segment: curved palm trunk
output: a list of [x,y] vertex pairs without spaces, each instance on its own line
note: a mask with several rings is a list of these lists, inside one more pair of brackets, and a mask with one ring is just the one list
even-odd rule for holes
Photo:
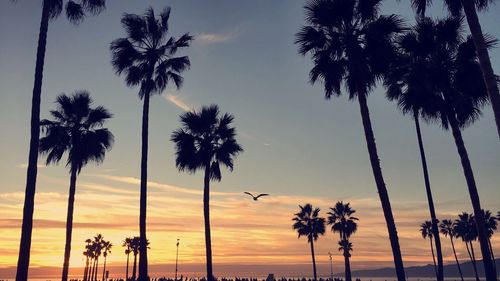
[[140,245],[139,252],[140,250],[139,259],[139,281],[147,281],[148,279],[147,243],[146,232],[146,221],[147,199],[147,169],[148,147],[148,134],[149,112],[150,95],[148,93],[144,95],[143,111],[142,122],[142,141],[141,164],[141,172],[140,195]]
[[495,266],[494,268],[491,258],[491,255],[488,243],[488,239],[484,217],[481,206],[473,171],[471,165],[458,123],[453,112],[450,109],[448,113],[448,118],[457,149],[458,153],[460,157],[470,196],[474,212],[475,220],[484,264],[486,279],[488,281],[497,281]]
[[128,281],[129,277],[128,279],[129,269],[129,257],[130,253],[128,254],[127,254],[126,269],[126,277],[125,281]]
[[[473,266],[473,268],[475,275],[476,281],[480,281],[479,278],[477,271],[477,267],[476,266],[475,260],[472,255],[470,250],[469,243],[470,242],[465,242],[467,251],[470,259]],[[471,245],[472,247],[472,244]]]
[[426,159],[420,127],[419,120],[419,116],[417,111],[414,111],[414,118],[416,129],[419,148],[421,159],[427,198],[431,217],[432,225],[432,229],[434,240],[436,246],[437,264],[437,274],[436,272],[437,281],[444,281],[443,264],[443,259],[441,246],[438,228],[438,221],[436,215],[430,183]]
[[430,243],[431,250],[433,261],[436,277],[437,279],[438,273],[437,267],[436,260],[434,252],[434,248],[433,245],[432,238],[429,239]]
[[207,281],[213,281],[212,255],[211,240],[210,216],[209,203],[210,196],[209,192],[210,178],[210,164],[205,165],[204,186],[203,200],[204,210],[204,217],[205,233],[206,255],[206,261]]
[[477,280],[479,280],[478,272],[477,270],[477,266],[474,250],[473,245],[471,240],[470,245],[470,246],[472,257],[472,261],[476,277]]
[[[486,46],[485,41],[474,3],[472,0],[461,0],[470,30],[476,49],[477,54],[488,94],[492,105],[499,137],[500,137],[500,95],[497,83]],[[489,274],[493,274],[493,272],[489,272]],[[483,260],[484,258],[484,252],[483,254]]]
[[36,59],[34,87],[33,86],[31,116],[30,145],[29,151],[25,197],[23,211],[23,218],[16,276],[16,281],[27,281],[28,277],[33,221],[34,205],[36,186],[39,138],[40,134],[40,115],[41,93],[47,36],[49,19],[49,6],[44,0],[40,25]]
[[107,257],[104,257],[104,264],[102,276],[102,280],[104,281],[106,280],[105,277],[106,267],[106,263]]
[[133,269],[132,280],[136,280],[136,276],[137,260],[137,256],[138,255],[134,254],[134,260]]
[[72,228],[74,208],[74,203],[76,190],[77,170],[72,168],[70,180],[70,186],[68,202],[67,218],[66,229],[66,237],[65,246],[64,259],[62,275],[62,281],[67,281],[68,279],[69,264],[71,248]]
[[83,281],[86,281],[87,279],[87,275],[89,263],[89,258],[90,257],[86,256],[86,262],[84,270]]
[[313,269],[313,273],[314,281],[317,281],[317,273],[316,264],[314,248],[314,241],[311,236],[310,239],[310,244],[312,259]]
[[351,272],[349,257],[349,253],[345,253],[347,252],[344,249],[344,253],[345,271],[345,280],[348,281],[352,281]]
[[463,275],[461,269],[460,265],[456,252],[454,245],[453,239],[452,235],[450,235],[450,239],[452,247],[452,248],[456,262],[459,272],[461,279],[461,281],[464,281]]
[[394,262],[398,281],[405,281],[405,274],[401,252],[396,227],[393,216],[390,202],[387,190],[385,185],[379,160],[374,136],[371,124],[365,91],[358,91],[358,97],[363,125],[366,140],[372,168],[384,215],[386,222],[393,255]]

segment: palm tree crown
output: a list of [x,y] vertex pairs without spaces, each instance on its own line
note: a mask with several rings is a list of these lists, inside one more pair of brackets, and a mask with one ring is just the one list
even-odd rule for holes
[[343,203],[343,200],[336,203],[335,207],[329,209],[332,210],[328,214],[328,224],[331,225],[331,230],[334,232],[338,232],[341,240],[344,239],[348,239],[353,234],[357,231],[357,222],[358,218],[352,216],[356,211],[351,208],[349,203]]
[[107,129],[102,127],[106,120],[113,116],[102,106],[91,108],[93,102],[87,91],[79,91],[70,97],[66,95],[60,95],[57,99],[57,109],[50,112],[54,120],[41,120],[42,129],[46,135],[40,139],[40,153],[47,154],[46,164],[58,163],[61,159],[65,152],[68,152],[67,166],[79,173],[84,165],[91,161],[101,163],[104,159],[106,151],[111,148],[113,141],[113,134]]
[[210,168],[210,179],[220,181],[222,177],[220,167],[220,163],[232,171],[233,167],[233,158],[243,151],[243,148],[237,143],[235,138],[236,134],[235,128],[231,126],[235,117],[226,113],[221,116],[217,105],[212,105],[207,107],[203,107],[200,111],[186,112],[180,118],[182,127],[172,133],[171,140],[176,144],[176,166],[181,171],[185,170],[192,173],[200,169]]
[[297,231],[299,239],[302,236],[307,236],[309,242],[315,241],[318,239],[319,235],[323,235],[325,232],[325,219],[320,217],[319,216],[320,209],[318,208],[313,209],[312,204],[307,204],[301,207],[299,204],[300,212],[296,213],[293,219],[294,223],[292,228]]
[[170,37],[167,36],[169,29],[168,21],[170,16],[170,8],[165,8],[156,19],[153,8],[149,8],[143,16],[132,14],[125,14],[121,20],[122,24],[126,31],[128,37],[117,39],[111,43],[112,59],[112,64],[117,74],[124,74],[127,85],[131,87],[140,85],[139,97],[142,99],[144,95],[161,94],[167,86],[169,82],[173,82],[177,88],[181,87],[183,80],[181,73],[190,67],[190,62],[188,56],[174,57],[178,49],[188,47],[193,38],[187,32],[178,38]]
[[423,238],[427,238],[431,239],[433,238],[433,234],[432,225],[431,221],[426,221],[420,225],[420,231]]
[[454,228],[453,221],[450,219],[443,219],[439,225],[440,229],[440,231],[444,236],[448,237],[456,237],[454,230]]
[[459,214],[459,218],[454,222],[454,231],[455,235],[457,238],[461,238],[464,242],[471,242],[477,239],[478,233],[477,235],[477,230],[473,215],[465,212],[461,213],[463,214]]

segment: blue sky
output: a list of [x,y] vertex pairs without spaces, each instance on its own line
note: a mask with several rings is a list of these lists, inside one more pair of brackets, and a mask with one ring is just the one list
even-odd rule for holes
[[[223,182],[214,184],[213,191],[242,192],[248,190],[281,195],[353,200],[377,197],[369,162],[357,103],[348,101],[346,97],[324,100],[321,86],[311,86],[308,82],[309,58],[298,55],[293,36],[303,22],[303,1],[155,1],[109,0],[105,11],[99,17],[91,17],[75,28],[63,16],[51,23],[49,29],[42,97],[42,118],[47,117],[57,95],[80,89],[88,89],[97,104],[106,106],[115,116],[107,125],[115,135],[116,143],[101,166],[88,165],[84,170],[80,179],[105,184],[104,180],[95,179],[95,174],[129,177],[139,177],[141,104],[136,89],[127,88],[122,78],[115,75],[110,64],[109,43],[124,34],[119,20],[123,13],[143,13],[150,4],[158,11],[166,5],[171,6],[170,30],[175,37],[190,31],[196,38],[192,46],[179,54],[189,55],[193,67],[184,74],[185,84],[179,92],[170,87],[164,94],[153,98],[150,114],[150,129],[149,180],[198,190],[202,182],[202,175],[180,174],[175,167],[173,146],[169,139],[171,132],[179,126],[178,116],[183,112],[182,107],[194,108],[211,103],[218,104],[222,110],[234,114],[240,141],[246,151],[236,160],[234,173],[223,172]],[[40,1],[19,0],[14,4],[4,0],[0,4],[0,124],[2,131],[0,138],[0,194],[16,193],[24,190],[29,134],[29,114],[40,13]],[[391,200],[397,204],[394,211],[398,219],[398,202],[425,202],[425,196],[414,128],[411,118],[401,115],[395,105],[384,100],[384,89],[378,86],[369,98],[370,111],[384,174]],[[422,125],[434,195],[438,209],[456,213],[460,210],[471,210],[464,178],[451,134],[434,125]],[[483,206],[496,211],[500,206],[500,150],[491,109],[485,108],[483,118],[464,131],[464,138],[473,166]],[[38,192],[66,194],[68,174],[63,165],[40,169]],[[479,16],[484,30],[500,39],[499,21],[500,6],[496,5]],[[397,13],[412,21],[413,13],[406,3],[386,0],[382,9],[382,14]],[[497,47],[490,52],[494,69],[499,72],[500,51]],[[437,4],[431,12],[434,16],[447,14]],[[114,186],[134,190],[135,186]],[[296,205],[307,202],[289,202]]]

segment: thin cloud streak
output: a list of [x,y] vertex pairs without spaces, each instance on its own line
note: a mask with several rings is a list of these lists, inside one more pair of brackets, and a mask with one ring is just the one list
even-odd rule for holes
[[180,95],[176,95],[166,92],[168,93],[163,94],[162,97],[184,111],[190,111],[194,109],[194,107],[189,105],[178,96]]

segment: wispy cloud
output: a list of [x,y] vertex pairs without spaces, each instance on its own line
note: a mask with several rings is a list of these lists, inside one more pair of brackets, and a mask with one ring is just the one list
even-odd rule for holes
[[[26,169],[28,168],[28,164],[27,163],[23,163],[16,166],[21,169]],[[38,163],[37,166],[37,168],[44,168],[47,166],[44,164]]]
[[189,105],[185,101],[181,99],[179,94],[175,94],[167,92],[161,96],[179,108],[185,111],[190,111],[194,109],[194,107]]
[[195,42],[201,43],[204,44],[212,44],[228,42],[229,41],[236,37],[236,33],[234,32],[230,32],[232,33],[225,33],[227,34],[219,33],[201,33],[195,36]]
[[239,132],[239,134],[240,136],[253,142],[256,142],[265,146],[271,146],[271,143],[267,141],[263,140],[260,138],[250,134],[246,132]]

